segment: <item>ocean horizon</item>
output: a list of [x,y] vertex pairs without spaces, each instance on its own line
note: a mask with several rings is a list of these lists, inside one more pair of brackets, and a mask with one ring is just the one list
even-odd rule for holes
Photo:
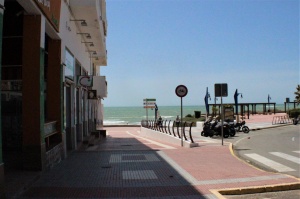
[[[155,109],[150,109],[146,110],[143,106],[117,106],[105,107],[104,105],[104,125],[139,125],[142,120],[155,120]],[[177,115],[181,116],[181,106],[158,106],[158,113],[162,118],[164,120],[175,120]],[[200,111],[202,115],[206,113],[205,105],[197,105],[193,106],[183,106],[183,117],[189,114],[195,115],[195,111]],[[284,104],[276,104],[276,111],[284,111]],[[263,106],[257,105],[256,110],[258,112],[263,112]],[[270,106],[270,110],[272,111],[274,107]],[[292,109],[291,105],[288,109]],[[251,112],[251,105],[250,107],[249,106]],[[210,113],[212,112],[210,109]]]

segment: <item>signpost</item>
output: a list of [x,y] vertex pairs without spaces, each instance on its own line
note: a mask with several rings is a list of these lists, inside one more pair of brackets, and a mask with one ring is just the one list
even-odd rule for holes
[[155,105],[156,103],[156,99],[152,98],[147,98],[143,100],[143,106],[146,110],[146,119],[148,123],[148,108],[151,108],[152,109],[156,107]]
[[81,86],[88,87],[92,87],[93,85],[93,76],[89,76],[87,75],[85,76],[78,76],[78,85]]
[[222,127],[221,130],[222,144],[223,146],[223,132],[224,116],[224,112],[222,100],[222,97],[227,97],[228,95],[228,87],[226,83],[220,83],[222,84],[218,83],[220,84],[215,84],[215,97],[221,97],[221,109],[222,119],[221,123]]
[[181,146],[183,146],[183,135],[182,120],[183,116],[182,105],[182,98],[186,96],[188,92],[188,90],[186,86],[184,85],[180,85],[176,87],[175,92],[177,96],[181,98]]
[[88,99],[94,99],[92,100],[97,99],[97,90],[88,90]]

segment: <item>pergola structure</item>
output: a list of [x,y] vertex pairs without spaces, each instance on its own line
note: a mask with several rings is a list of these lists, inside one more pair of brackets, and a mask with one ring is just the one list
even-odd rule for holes
[[289,108],[289,104],[293,104],[293,108],[295,109],[296,107],[297,105],[298,107],[297,102],[293,101],[295,102],[284,102],[284,105],[285,109],[284,109],[286,113],[287,111],[286,109],[288,104],[288,109],[289,111],[290,106]]
[[[276,111],[276,103],[238,103],[239,109],[241,111],[239,111],[242,116],[247,112],[248,120],[250,116],[250,108],[249,108],[251,105],[251,114],[257,114],[257,109],[256,111],[257,105],[263,106],[263,113],[271,112],[270,107],[271,105],[273,108],[273,112],[275,115]],[[212,106],[213,107],[218,107],[218,112],[219,116],[221,114],[220,110],[221,104],[208,104],[208,107]],[[225,103],[227,104],[223,104],[223,106],[226,105],[233,105],[231,106],[235,107],[235,103]],[[269,106],[268,108],[267,110],[267,106]],[[207,109],[210,110],[210,108]],[[206,113],[209,114],[209,113],[210,112]]]

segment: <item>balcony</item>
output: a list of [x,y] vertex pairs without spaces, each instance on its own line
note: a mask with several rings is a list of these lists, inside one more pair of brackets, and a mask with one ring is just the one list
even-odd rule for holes
[[[106,38],[107,32],[106,8],[105,1],[99,0],[101,1],[91,0],[73,0],[69,2],[69,7],[71,12],[73,16],[72,17],[80,28],[81,32],[85,33],[89,33],[89,38],[87,43],[93,42],[93,47],[89,46],[90,51],[95,52],[90,55],[93,59],[93,63],[97,66],[106,66],[107,64]],[[81,23],[84,21],[84,24]],[[83,37],[85,40],[84,36]]]

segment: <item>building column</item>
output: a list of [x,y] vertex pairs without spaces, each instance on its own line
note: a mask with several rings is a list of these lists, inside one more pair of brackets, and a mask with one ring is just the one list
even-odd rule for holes
[[[4,166],[3,157],[2,136],[2,132],[1,115],[1,94],[0,97],[0,198],[4,198],[5,197],[4,182]],[[3,27],[3,19],[4,9],[0,9],[0,84],[1,82],[1,78],[2,72],[1,73],[2,64],[1,66],[2,60],[2,45]],[[4,0],[0,0],[0,4],[4,6]]]
[[[48,44],[48,68],[47,91],[47,112],[49,120],[53,121],[57,121],[57,129],[60,133],[64,149],[66,149],[65,142],[65,132],[63,126],[63,101],[64,103],[63,96],[64,95],[63,88],[63,66],[61,63],[61,40],[55,40],[49,39]],[[62,158],[65,158],[66,153],[64,153]]]
[[44,130],[45,117],[44,112],[44,57],[45,23],[45,18],[42,16],[34,16],[24,15],[23,36],[23,43],[22,58],[23,62],[22,71],[22,81],[23,85],[22,92],[22,114],[23,136],[23,165],[24,169],[35,170],[41,170],[45,169],[46,161],[45,155],[46,149],[45,145]]

